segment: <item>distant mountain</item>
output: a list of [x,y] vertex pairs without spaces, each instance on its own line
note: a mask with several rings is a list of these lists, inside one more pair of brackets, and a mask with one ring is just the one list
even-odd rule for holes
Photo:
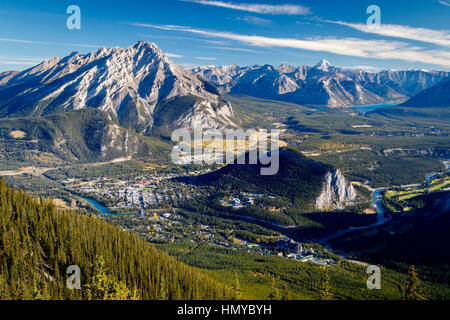
[[419,93],[404,103],[403,102],[402,106],[413,107],[450,107],[450,78],[446,78],[440,83]]
[[74,52],[63,58],[53,58],[18,74],[0,76],[0,117],[40,116],[92,107],[106,112],[111,120],[120,125],[140,133],[152,133],[155,123],[170,128],[186,127],[191,128],[201,125],[211,128],[220,128],[232,125],[232,108],[229,102],[225,100],[214,86],[190,72],[175,64],[153,43],[141,41],[127,48],[101,48],[86,55]]
[[312,67],[307,66],[295,67],[287,65],[276,67],[270,65],[245,67],[234,66],[224,67],[202,67],[191,70],[196,74],[216,85],[224,93],[243,94],[261,98],[278,100],[296,103],[305,105],[339,107],[358,105],[377,104],[404,101],[421,91],[437,84],[450,74],[447,72],[410,70],[406,71],[385,71],[374,73],[357,70],[344,69],[333,66],[325,59]]

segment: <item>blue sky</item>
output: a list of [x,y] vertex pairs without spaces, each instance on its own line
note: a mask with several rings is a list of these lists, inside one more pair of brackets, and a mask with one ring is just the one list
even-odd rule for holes
[[[89,52],[101,46],[116,46],[127,47],[139,40],[153,41],[176,62],[188,68],[200,65],[239,65],[270,64],[313,65],[321,59],[327,59],[334,65],[351,68],[357,67],[372,71],[384,69],[407,69],[450,70],[450,0],[383,1],[369,0],[328,1],[324,0],[285,1],[277,0],[229,0],[99,1],[66,1],[2,0],[0,6],[0,71],[25,69],[54,56],[64,56],[74,51]],[[81,8],[81,30],[70,30],[66,28],[67,7],[74,4]],[[367,28],[366,23],[368,16],[366,10],[369,5],[378,5],[381,10],[381,25],[379,29]]]

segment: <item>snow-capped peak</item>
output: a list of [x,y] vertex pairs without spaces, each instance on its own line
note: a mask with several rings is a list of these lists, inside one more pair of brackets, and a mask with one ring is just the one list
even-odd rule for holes
[[331,63],[328,61],[324,59],[321,60],[321,61],[314,66],[314,68],[327,72],[328,72],[330,67],[332,67]]

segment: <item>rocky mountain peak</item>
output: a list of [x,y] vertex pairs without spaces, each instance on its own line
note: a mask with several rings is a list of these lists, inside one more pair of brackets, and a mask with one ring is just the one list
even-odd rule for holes
[[313,68],[321,70],[325,72],[328,72],[332,66],[332,64],[328,61],[324,59],[323,59],[317,63]]
[[[126,48],[100,48],[88,54],[74,52],[63,58],[55,58],[22,72],[9,81],[6,85],[0,87],[0,93],[5,99],[0,102],[0,116],[36,116],[82,109],[90,107],[99,109],[107,113],[112,120],[120,125],[134,130],[140,133],[149,133],[153,128],[156,120],[161,125],[172,128],[182,125],[199,124],[215,128],[234,126],[230,119],[232,115],[232,107],[220,94],[214,86],[174,63],[152,42],[140,41]],[[176,113],[170,110],[166,108],[176,109]],[[162,114],[171,114],[169,118]]]

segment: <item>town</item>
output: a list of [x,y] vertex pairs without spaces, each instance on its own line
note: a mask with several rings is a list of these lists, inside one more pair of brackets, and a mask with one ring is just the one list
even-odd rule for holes
[[[179,177],[183,176],[194,177],[202,174],[209,173],[210,169],[190,171],[183,175],[170,173],[150,174],[136,177],[129,180],[114,178],[100,178],[89,181],[83,181],[76,179],[67,179],[62,182],[68,190],[93,206],[93,210],[99,211],[98,217],[115,224],[121,225],[124,231],[131,231],[150,242],[157,243],[173,243],[186,241],[192,243],[204,243],[229,249],[255,253],[261,255],[275,255],[303,262],[309,262],[324,265],[334,264],[334,260],[323,258],[311,248],[306,249],[299,243],[280,234],[269,244],[263,242],[255,243],[241,237],[233,230],[226,230],[202,223],[192,223],[189,212],[182,207],[186,201],[201,200],[211,196],[214,191],[207,186],[202,186],[180,182]],[[273,213],[280,213],[283,209],[276,206],[265,204],[264,200],[277,201],[276,197],[270,195],[241,192],[237,194],[231,194],[220,199],[220,204],[225,208],[229,208],[237,213],[242,208],[254,206]]]

